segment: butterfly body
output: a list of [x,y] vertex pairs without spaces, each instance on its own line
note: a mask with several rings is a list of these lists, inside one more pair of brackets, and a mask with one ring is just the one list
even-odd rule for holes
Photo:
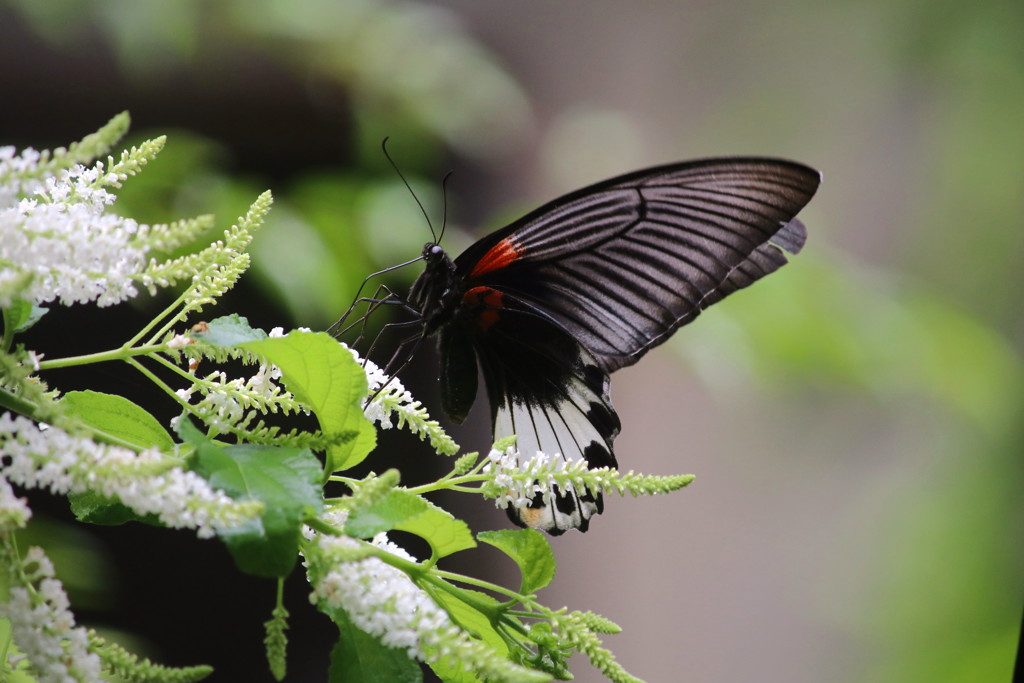
[[[634,363],[708,306],[787,263],[782,251],[799,252],[807,233],[795,216],[815,193],[821,176],[815,171],[798,163],[774,159],[728,158],[686,162],[639,171],[587,187],[553,201],[477,242],[452,261],[437,244],[427,243],[423,251],[426,268],[411,289],[409,301],[421,314],[423,336],[438,336],[441,359],[440,383],[443,409],[456,423],[464,420],[478,392],[478,366],[488,394],[495,439],[515,433],[521,460],[533,457],[538,451],[567,461],[584,459],[590,468],[617,465],[612,444],[621,426],[609,398],[610,373]],[[538,493],[528,506],[509,509],[512,521],[558,534],[569,528],[587,529],[591,517],[604,509],[600,495],[557,489]]]

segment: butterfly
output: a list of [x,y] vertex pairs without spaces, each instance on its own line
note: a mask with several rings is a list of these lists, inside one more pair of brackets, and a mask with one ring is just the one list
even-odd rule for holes
[[[521,460],[539,452],[569,461],[584,460],[588,468],[617,467],[613,444],[621,425],[609,397],[610,374],[637,361],[712,304],[783,266],[805,243],[806,227],[795,217],[814,195],[822,178],[817,171],[796,162],[767,158],[712,158],[648,168],[591,185],[554,200],[476,242],[453,260],[436,242],[426,243],[421,255],[426,267],[411,288],[406,304],[418,313],[419,339],[437,336],[440,354],[440,390],[443,409],[456,424],[464,421],[478,393],[478,367],[488,396],[495,440],[515,433]],[[526,507],[508,507],[512,522],[558,535],[573,527],[586,532],[591,518],[604,510],[601,494],[558,488],[535,495]]]

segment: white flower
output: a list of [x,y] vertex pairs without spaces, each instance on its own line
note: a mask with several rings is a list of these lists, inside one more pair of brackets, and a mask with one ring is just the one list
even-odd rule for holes
[[[519,508],[527,507],[537,494],[541,494],[545,503],[553,503],[557,488],[564,495],[577,487],[574,481],[591,472],[584,460],[568,461],[557,454],[551,457],[538,450],[533,458],[524,459],[514,446],[503,451],[493,450],[488,454],[488,461],[481,470],[482,474],[489,475],[485,493],[495,499],[496,506],[506,508],[510,505]],[[581,490],[588,486],[581,482]]]
[[103,163],[99,162],[89,169],[78,165],[52,176],[39,179],[30,178],[40,155],[27,151],[16,158],[8,147],[0,150],[0,261],[4,266],[0,273],[0,306],[7,306],[15,297],[39,303],[56,300],[66,304],[94,301],[101,306],[114,304],[137,295],[135,281],[145,271],[147,246],[142,246],[135,236],[150,229],[130,219],[105,213],[115,197],[100,186]]
[[459,447],[450,436],[446,434],[437,421],[431,419],[428,412],[419,401],[415,400],[397,377],[389,376],[371,360],[362,358],[357,351],[342,343],[341,345],[351,353],[357,362],[361,364],[366,374],[370,399],[364,407],[364,415],[370,420],[379,424],[382,429],[389,429],[393,427],[392,416],[397,416],[399,427],[407,427],[412,433],[428,439],[436,452],[451,455],[458,453]]
[[0,533],[22,528],[26,525],[32,514],[26,499],[17,497],[6,478],[0,475]]
[[199,402],[191,406],[194,414],[211,426],[222,432],[227,432],[234,428],[247,425],[251,421],[252,413],[247,414],[246,409],[255,408],[262,413],[283,411],[287,413],[300,409],[292,394],[284,390],[278,382],[282,376],[281,370],[273,364],[263,364],[252,377],[228,380],[227,375],[221,371],[213,372],[196,385],[186,390],[178,390],[177,395],[186,400],[197,390],[204,394]]
[[29,360],[33,367],[34,371],[38,372],[40,369],[40,361],[44,358],[44,354],[35,352],[34,350],[28,350],[28,356]]
[[12,146],[2,146],[0,150],[0,207],[4,207],[14,205],[20,195],[31,195],[42,187],[42,182],[31,176],[37,171],[41,153],[31,148],[24,149],[20,155],[16,156],[16,149]]
[[140,515],[154,514],[169,528],[195,528],[198,535],[204,538],[213,536],[216,528],[234,526],[258,514],[262,505],[255,501],[235,501],[222,492],[212,489],[206,480],[194,473],[169,464],[168,459],[155,448],[138,453],[129,449],[98,443],[84,437],[75,437],[56,427],[43,430],[29,419],[5,413],[0,416],[0,476],[23,486],[46,489],[59,494],[92,491],[108,498],[115,498]]
[[[319,571],[310,572],[315,578],[310,600],[323,608],[343,610],[357,628],[377,637],[386,645],[405,650],[409,657],[429,662],[446,661],[480,673],[485,680],[513,680],[524,672],[481,642],[475,640],[452,622],[447,612],[439,606],[401,570],[374,556],[351,561],[332,561],[332,557],[350,557],[363,547],[358,540],[344,536],[331,536],[307,531],[319,552],[307,555],[307,564],[318,565]],[[408,561],[416,561],[410,554],[388,540],[386,534],[380,533],[372,540],[373,545]],[[325,521],[338,522],[327,513]]]
[[194,341],[191,337],[183,334],[177,334],[168,341],[167,344],[168,348],[173,349],[182,348],[190,344]]
[[22,563],[22,567],[28,578],[37,588],[32,592],[24,585],[11,586],[7,603],[0,605],[0,615],[10,620],[12,639],[31,664],[35,679],[43,683],[100,682],[101,662],[97,655],[88,651],[89,641],[85,629],[77,627],[68,599],[60,581],[54,578],[52,565],[40,548],[32,547]]

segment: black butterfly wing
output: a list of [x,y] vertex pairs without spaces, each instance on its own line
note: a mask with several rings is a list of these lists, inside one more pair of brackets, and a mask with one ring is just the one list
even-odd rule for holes
[[[611,445],[621,426],[608,397],[609,377],[583,347],[554,320],[530,304],[491,289],[476,288],[467,292],[466,305],[459,319],[441,330],[440,346],[442,354],[442,399],[448,413],[467,411],[476,387],[476,367],[479,362],[490,403],[495,438],[516,434],[520,464],[542,452],[547,457],[568,462],[584,460],[590,468],[616,465]],[[586,531],[591,516],[603,510],[601,495],[557,487],[524,494],[530,501],[529,506],[508,508],[510,519],[521,525],[541,529],[557,535],[572,527]],[[472,369],[472,380],[464,373],[446,374],[445,369]]]
[[[589,467],[615,466],[612,443],[620,424],[608,397],[608,373],[634,362],[709,305],[786,264],[784,252],[797,253],[806,239],[805,227],[794,217],[815,193],[821,176],[814,170],[792,162],[769,159],[713,159],[653,168],[599,183],[556,200],[474,244],[455,260],[449,283],[459,287],[462,299],[451,319],[441,328],[442,396],[447,413],[461,422],[476,395],[476,365],[481,369],[490,402],[495,438],[517,434],[520,462],[539,452],[568,461],[585,460]],[[591,516],[602,511],[602,499],[576,491],[551,489],[536,493],[528,506],[508,510],[514,521],[557,534],[574,527],[586,530]]]
[[795,254],[807,237],[803,225],[794,218],[815,193],[821,174],[796,162],[773,159],[729,158],[687,162],[644,170],[594,185],[557,199],[476,243],[455,260],[456,271],[468,287],[483,285],[513,296],[545,312],[593,355],[600,367],[608,372],[636,362],[648,349],[666,340],[674,330],[690,321],[704,308],[785,264],[783,249]]

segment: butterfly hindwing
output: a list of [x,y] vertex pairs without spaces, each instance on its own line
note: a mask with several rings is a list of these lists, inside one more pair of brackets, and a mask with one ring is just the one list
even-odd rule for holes
[[477,362],[471,334],[460,326],[448,326],[441,330],[439,338],[439,348],[441,364],[440,373],[442,380],[440,384],[442,408],[452,421],[459,424],[464,421],[475,399],[477,392]]
[[[462,322],[442,332],[442,367],[455,365],[452,340],[463,334],[474,343],[473,353],[479,362],[490,401],[495,440],[516,433],[520,462],[535,456],[539,453],[569,462],[583,460],[591,467],[616,466],[612,445],[621,425],[608,397],[609,377],[582,346],[544,313],[510,295],[497,296],[477,290],[460,314]],[[587,528],[591,515],[602,512],[601,496],[571,489],[543,491],[535,496],[528,507],[508,509],[514,522],[558,534],[569,528]],[[454,394],[453,376],[442,375],[442,396]]]

